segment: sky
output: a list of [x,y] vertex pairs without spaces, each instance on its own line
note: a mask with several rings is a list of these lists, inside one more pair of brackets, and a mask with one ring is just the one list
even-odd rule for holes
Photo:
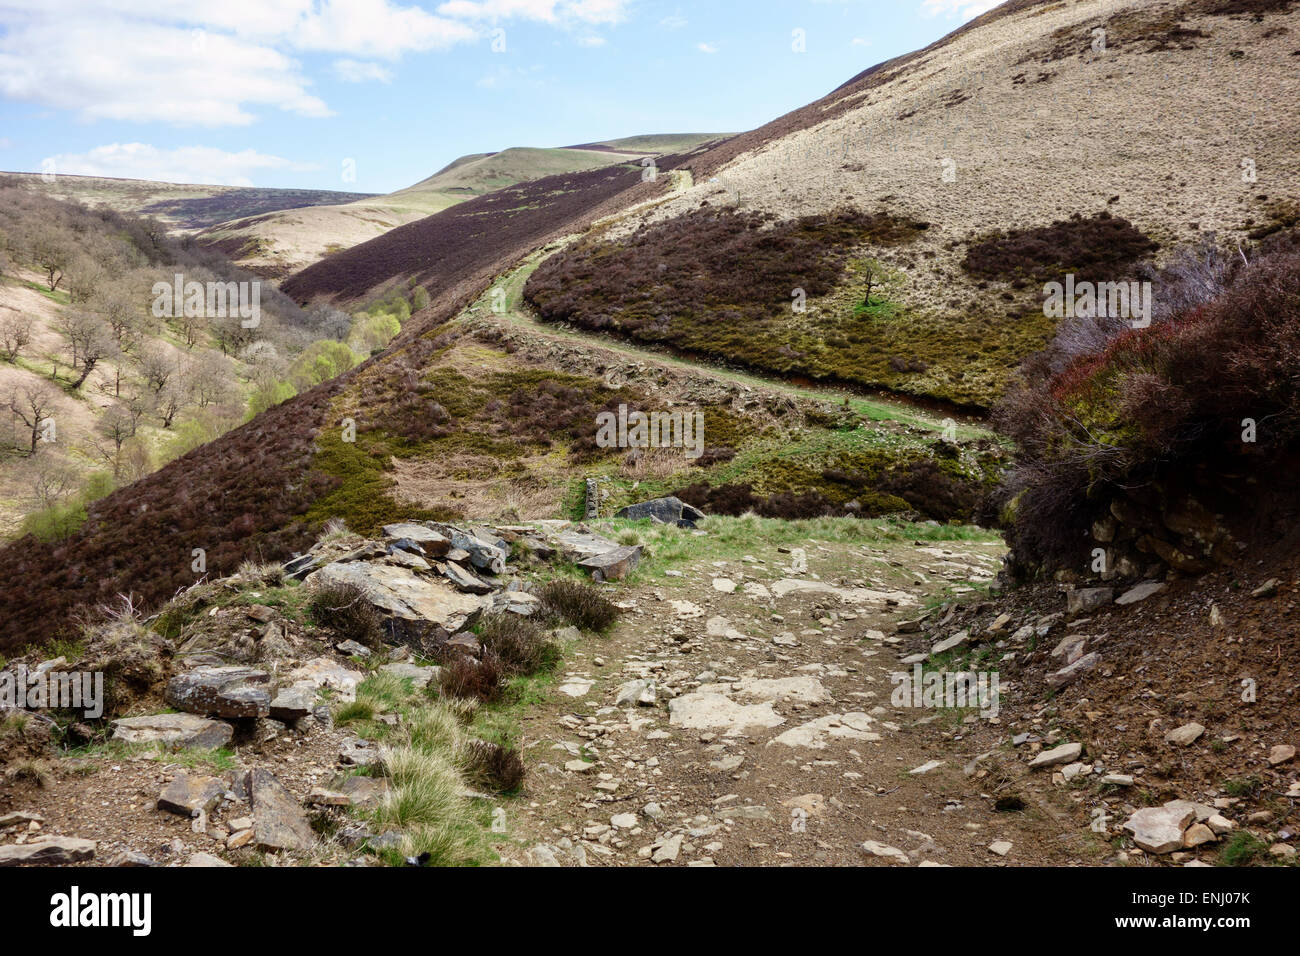
[[923,47],[998,3],[993,0],[426,0],[0,0],[0,170],[141,178],[177,182],[386,193],[422,180],[460,156],[520,146],[562,146],[649,133],[740,132],[811,102],[875,63]]

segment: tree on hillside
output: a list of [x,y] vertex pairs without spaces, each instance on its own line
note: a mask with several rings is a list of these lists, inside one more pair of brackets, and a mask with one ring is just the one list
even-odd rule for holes
[[59,395],[57,390],[42,378],[11,389],[8,401],[8,407],[12,413],[30,432],[29,456],[35,454],[41,434],[42,423],[51,416],[56,407]]
[[68,310],[59,317],[59,327],[68,340],[67,348],[72,358],[71,366],[74,374],[80,374],[71,387],[78,390],[101,360],[116,354],[116,342],[108,325],[95,314],[78,310]]
[[100,260],[83,252],[75,256],[68,266],[68,289],[71,301],[76,304],[88,303],[108,277],[108,271]]
[[45,273],[48,286],[52,292],[56,290],[65,273],[72,250],[62,235],[55,227],[47,225],[38,228],[31,240],[31,253],[33,261],[39,269]]
[[135,357],[141,375],[147,387],[158,395],[168,383],[176,369],[176,362],[165,347],[155,344],[149,344],[139,349]]
[[138,418],[131,408],[119,403],[109,408],[96,424],[96,438],[91,441],[97,453],[112,467],[114,478],[120,477],[123,466],[123,457],[122,450],[125,443],[136,435],[138,424]]
[[314,343],[304,350],[293,363],[290,369],[290,379],[299,392],[303,391],[327,381],[352,368],[357,362],[357,355],[345,344],[328,340],[323,340]]
[[192,367],[192,391],[194,399],[201,408],[224,402],[231,397],[236,376],[234,363],[227,357],[217,352],[205,352],[196,359]]
[[175,327],[187,349],[192,350],[205,338],[209,327],[209,322],[206,316],[201,312],[188,315],[183,309],[174,320]]
[[170,429],[178,413],[193,403],[194,395],[190,367],[178,365],[157,395],[155,409],[161,420],[162,428]]
[[45,451],[33,456],[26,468],[26,476],[31,495],[39,509],[48,509],[62,502],[78,489],[80,481],[80,472],[65,456],[52,451]]
[[5,306],[0,313],[0,349],[6,361],[11,363],[15,362],[20,352],[30,343],[32,335],[33,319],[18,310]]
[[311,326],[315,333],[321,337],[341,341],[346,340],[352,325],[351,315],[330,306],[322,305],[313,308],[309,313]]
[[901,274],[875,259],[869,259],[862,262],[859,267],[859,273],[865,282],[865,290],[863,305],[867,307],[891,300],[902,290],[904,280]]
[[[91,307],[106,325],[113,338],[117,354],[127,354],[136,348],[147,332],[140,310],[127,285],[121,281],[102,285],[91,300]],[[118,362],[115,368],[113,394],[120,397],[122,363]]]

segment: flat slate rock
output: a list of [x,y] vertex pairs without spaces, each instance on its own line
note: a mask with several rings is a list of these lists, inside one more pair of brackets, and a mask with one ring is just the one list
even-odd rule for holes
[[452,632],[458,631],[470,617],[481,611],[488,603],[484,597],[461,592],[445,580],[422,577],[407,568],[364,562],[339,563],[335,561],[307,577],[306,586],[317,587],[340,584],[351,584],[363,590],[371,604],[387,615],[406,621],[423,622],[441,626]]
[[220,802],[226,788],[221,781],[211,777],[198,775],[192,776],[183,773],[178,775],[164,787],[157,804],[159,809],[187,817],[193,816],[196,811],[210,811]]
[[93,841],[79,838],[54,836],[47,837],[24,844],[0,846],[0,866],[31,865],[57,865],[88,861],[94,857],[97,844]]
[[271,696],[271,676],[268,672],[250,667],[235,665],[208,665],[174,676],[167,684],[164,696],[167,703],[187,712],[207,716],[230,718],[265,717],[269,715]]
[[225,746],[233,737],[233,726],[223,722],[185,713],[176,713],[124,718],[113,721],[113,732],[112,739],[128,743],[158,743],[177,748],[213,749]]
[[271,852],[283,850],[307,850],[314,844],[315,836],[305,813],[295,798],[273,774],[264,769],[257,768],[248,772],[246,785],[252,809],[254,834],[253,843],[257,848]]
[[452,546],[450,539],[438,530],[414,523],[398,523],[384,526],[382,530],[385,539],[396,542],[408,541],[419,545],[423,554],[438,557],[444,556]]

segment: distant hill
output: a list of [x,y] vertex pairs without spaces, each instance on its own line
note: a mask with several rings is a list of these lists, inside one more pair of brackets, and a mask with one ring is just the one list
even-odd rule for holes
[[501,188],[554,175],[586,171],[690,147],[719,138],[716,134],[659,134],[563,148],[516,147],[493,153],[473,154],[461,157],[426,179],[395,192],[342,205],[288,209],[223,223],[202,233],[202,240],[216,246],[242,265],[266,275],[280,277],[299,270],[337,252],[377,237],[392,229]]
[[341,204],[365,199],[373,194],[325,190],[262,188],[170,183],[131,179],[70,175],[57,175],[47,179],[40,173],[0,172],[0,187],[15,186],[34,191],[54,199],[77,201],[92,207],[105,206],[119,213],[154,218],[180,231],[199,230],[228,220],[253,216],[284,209]]

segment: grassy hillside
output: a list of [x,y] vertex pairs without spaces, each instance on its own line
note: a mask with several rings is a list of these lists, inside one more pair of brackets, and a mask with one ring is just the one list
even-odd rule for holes
[[284,276],[333,254],[379,236],[392,229],[501,188],[560,174],[587,171],[669,151],[684,143],[693,146],[716,136],[664,135],[567,148],[516,148],[462,157],[423,181],[390,194],[327,208],[295,209],[224,223],[203,233],[203,238],[247,266],[268,275]]
[[[1300,209],[1300,74],[1295,67],[1300,5],[1282,0],[1154,0],[1135,2],[1014,0],[972,21],[926,49],[877,65],[815,103],[688,159],[695,185],[551,267],[544,266],[535,282],[581,268],[581,261],[621,263],[662,223],[672,221],[677,243],[696,245],[690,233],[717,207],[781,222],[849,210],[930,224],[914,241],[840,250],[852,260],[875,260],[895,276],[888,315],[864,316],[860,276],[847,270],[837,286],[772,336],[749,315],[757,302],[716,303],[706,322],[709,354],[792,374],[836,378],[986,409],[1001,395],[1019,361],[1048,344],[1056,327],[1043,311],[1045,277],[1091,269],[1106,238],[1094,225],[1104,213],[1144,238],[1102,269],[1101,281],[1129,280],[1139,264],[1213,232],[1225,241],[1249,244],[1294,222]],[[551,310],[555,316],[622,329],[640,322],[648,280],[641,278],[627,296]],[[694,302],[695,320],[672,314],[665,329],[640,326],[630,334],[683,348],[699,346],[682,323],[705,324],[705,303]],[[664,274],[657,279],[676,290],[690,284],[690,276]],[[762,303],[774,323],[780,303]]]
[[174,184],[141,180],[69,175],[57,175],[47,180],[40,174],[0,172],[0,187],[17,186],[56,199],[80,202],[88,206],[103,206],[120,213],[154,218],[176,230],[199,230],[225,221],[293,208],[347,203],[368,198],[372,194],[326,190],[262,188]]

